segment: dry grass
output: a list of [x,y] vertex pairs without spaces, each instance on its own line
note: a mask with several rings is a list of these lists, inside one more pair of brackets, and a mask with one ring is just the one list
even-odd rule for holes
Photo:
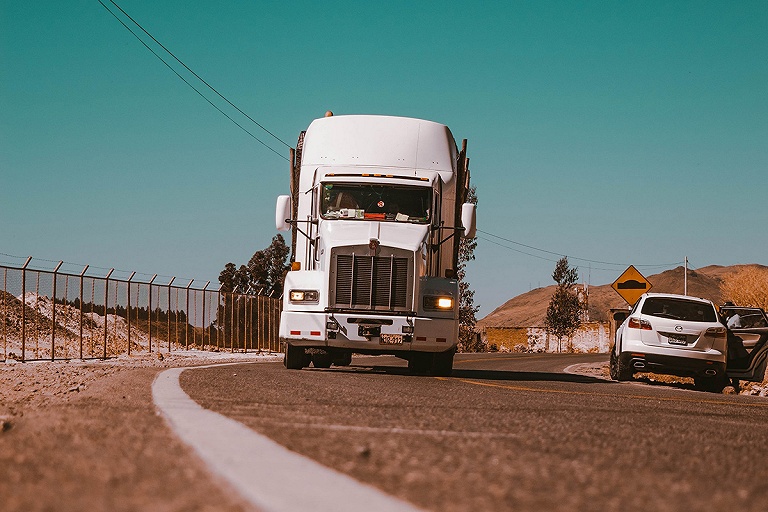
[[737,305],[743,306],[760,307],[768,311],[768,268],[764,267],[742,267],[734,274],[730,275],[725,278],[722,286],[722,291],[725,299],[731,301]]

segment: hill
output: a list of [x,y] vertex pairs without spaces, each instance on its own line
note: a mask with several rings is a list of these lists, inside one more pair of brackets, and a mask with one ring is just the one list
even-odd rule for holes
[[[478,327],[520,327],[543,326],[548,304],[556,285],[543,288],[539,288],[510,299],[478,322]],[[723,299],[721,288],[724,279],[746,267],[760,267],[764,269],[768,267],[753,265],[720,266],[716,265],[688,271],[688,295],[710,299],[717,304],[722,303]],[[608,321],[609,309],[627,307],[626,302],[611,288],[610,284],[589,287],[589,321]],[[680,267],[646,277],[652,285],[652,292],[675,293],[684,293],[684,267]]]

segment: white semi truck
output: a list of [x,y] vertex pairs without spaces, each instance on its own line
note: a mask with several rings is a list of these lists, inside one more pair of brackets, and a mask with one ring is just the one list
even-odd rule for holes
[[296,150],[291,152],[291,194],[278,197],[276,209],[277,230],[292,231],[291,271],[286,275],[279,335],[287,369],[350,364],[352,354],[391,354],[407,360],[411,372],[450,375],[459,334],[459,288],[456,276],[460,237],[475,237],[475,205],[467,202],[469,174],[465,139],[460,150],[447,126],[419,119],[368,115],[334,116],[330,113],[314,121],[300,135]]

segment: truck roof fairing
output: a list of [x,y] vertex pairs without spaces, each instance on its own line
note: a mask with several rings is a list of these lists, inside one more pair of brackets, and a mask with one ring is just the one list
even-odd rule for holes
[[[317,167],[372,167],[392,169],[388,174],[404,175],[407,170],[416,175],[418,170],[437,172],[444,183],[452,180],[455,172],[457,149],[454,138],[447,126],[426,120],[400,117],[364,115],[326,117],[314,120],[307,129],[301,163],[303,169]],[[312,185],[304,182],[305,176],[311,173],[303,173],[301,188]]]

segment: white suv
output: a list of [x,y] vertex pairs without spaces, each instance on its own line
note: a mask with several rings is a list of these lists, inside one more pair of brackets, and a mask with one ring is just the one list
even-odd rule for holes
[[709,300],[674,294],[646,293],[641,296],[626,319],[617,330],[615,342],[610,355],[610,372],[613,379],[621,381],[632,379],[634,372],[650,372],[688,377],[693,377],[697,389],[720,393],[727,383],[726,369],[727,357],[727,329],[721,322],[715,305]]

